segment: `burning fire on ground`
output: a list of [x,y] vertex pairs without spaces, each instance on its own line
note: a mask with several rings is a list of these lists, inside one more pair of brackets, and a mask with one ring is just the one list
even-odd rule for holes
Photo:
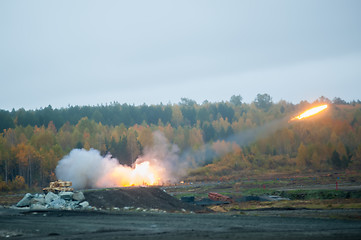
[[161,185],[165,183],[173,182],[177,182],[177,174],[180,174],[182,169],[179,165],[178,153],[179,149],[174,145],[170,144],[162,134],[155,132],[154,139],[155,145],[145,151],[144,155],[139,157],[132,166],[120,164],[118,160],[110,155],[102,156],[98,150],[92,149],[88,150],[82,149],[73,149],[69,154],[59,161],[58,165],[55,170],[57,178],[72,182],[75,189],[93,188],[114,187],[144,186],[149,185]]
[[322,105],[320,106],[314,107],[310,109],[309,109],[297,116],[292,118],[291,120],[290,118],[290,121],[299,120],[313,116],[325,110],[328,106],[326,105]]
[[[113,170],[103,177],[97,181],[96,186],[105,186],[111,182],[111,186],[116,187],[142,186],[153,185],[161,185],[162,183],[161,179],[164,174],[165,169],[160,166],[155,166],[149,161],[145,161],[140,163],[136,163],[131,167],[123,165],[116,166]],[[152,162],[156,162],[155,158]]]

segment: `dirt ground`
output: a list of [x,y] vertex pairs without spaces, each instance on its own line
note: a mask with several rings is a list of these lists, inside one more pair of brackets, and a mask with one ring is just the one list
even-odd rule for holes
[[84,192],[85,197],[91,206],[103,209],[122,208],[127,208],[131,207],[157,210],[155,209],[163,210],[168,212],[187,211],[200,212],[205,211],[205,208],[181,202],[181,201],[171,196],[164,191],[159,188],[153,187],[130,187],[128,188],[119,188],[96,190],[89,190]]
[[243,215],[215,214],[152,213],[134,212],[73,211],[29,211],[1,208],[0,213],[0,238],[15,239],[155,239],[159,240],[166,239],[186,239],[190,240],[195,239],[308,239],[358,239],[361,235],[361,221],[333,219],[326,219],[311,217],[295,217]]

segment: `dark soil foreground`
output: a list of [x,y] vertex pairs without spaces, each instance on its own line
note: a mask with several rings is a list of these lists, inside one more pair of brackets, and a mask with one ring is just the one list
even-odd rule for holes
[[197,214],[163,213],[122,212],[82,211],[30,211],[1,208],[0,213],[0,238],[15,239],[130,239],[155,239],[159,240],[168,239],[176,240],[181,239],[294,239],[360,239],[361,233],[361,221],[330,219],[290,217],[233,215],[223,214]]

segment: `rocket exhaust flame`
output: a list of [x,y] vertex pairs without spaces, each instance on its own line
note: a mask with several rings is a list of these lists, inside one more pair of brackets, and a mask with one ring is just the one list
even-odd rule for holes
[[163,173],[164,169],[161,167],[153,167],[150,161],[145,161],[140,163],[135,163],[133,167],[130,167],[122,165],[118,165],[105,175],[100,178],[96,183],[96,186],[104,186],[119,187],[140,186],[153,185],[157,185],[161,184],[161,177],[163,177]]
[[329,106],[326,105],[320,105],[322,106],[318,106],[307,110],[298,116],[294,117],[291,119],[290,120],[290,121],[299,120],[313,116],[319,113],[324,110]]
[[145,150],[144,155],[139,157],[132,166],[123,165],[115,158],[110,155],[103,157],[98,150],[92,149],[88,150],[82,149],[74,149],[57,164],[56,171],[56,176],[60,179],[72,181],[74,189],[113,187],[143,186],[148,185],[160,185],[164,183],[174,182],[178,181],[178,174],[182,174],[182,166],[179,162],[178,155],[179,148],[169,143],[165,137],[159,132],[153,133],[154,141],[154,146]]

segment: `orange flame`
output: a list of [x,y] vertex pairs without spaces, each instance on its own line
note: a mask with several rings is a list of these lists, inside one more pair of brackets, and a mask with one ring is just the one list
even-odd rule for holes
[[98,181],[97,184],[99,186],[109,185],[112,187],[119,187],[140,186],[155,185],[159,185],[162,174],[163,176],[164,169],[161,167],[155,167],[153,163],[153,166],[150,161],[143,161],[145,162],[138,163],[136,162],[133,167],[123,165],[119,165],[112,169],[109,174],[108,174]]
[[295,120],[299,120],[313,116],[319,113],[324,110],[329,106],[326,105],[320,105],[322,106],[315,107],[307,110],[298,116],[295,117],[290,120],[291,121]]

